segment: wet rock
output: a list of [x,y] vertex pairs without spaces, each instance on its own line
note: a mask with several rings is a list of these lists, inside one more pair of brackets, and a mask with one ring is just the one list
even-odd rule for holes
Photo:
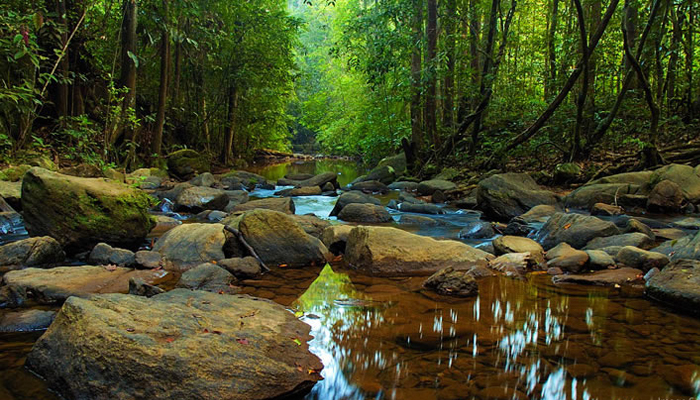
[[169,173],[180,179],[190,179],[199,173],[210,171],[210,164],[206,157],[195,151],[190,149],[183,149],[173,152],[167,156],[167,164]]
[[194,290],[202,290],[217,293],[225,293],[229,294],[238,291],[232,286],[237,280],[230,272],[223,268],[211,263],[203,263],[183,273],[176,287]]
[[245,203],[249,201],[249,195],[247,191],[241,190],[226,190],[225,192],[228,197],[229,201],[227,205],[223,211],[230,212],[238,205]]
[[295,214],[295,204],[291,198],[266,198],[264,199],[254,200],[246,203],[237,205],[233,208],[232,212],[244,212],[257,209],[263,209],[276,211],[288,214]]
[[643,274],[642,270],[625,267],[624,268],[612,269],[598,271],[588,274],[580,274],[558,275],[551,278],[555,284],[573,283],[574,284],[605,286],[637,284],[641,284],[643,280],[641,277]]
[[314,174],[300,173],[292,173],[290,174],[286,174],[285,177],[287,179],[297,181],[302,181],[310,179],[314,177],[315,176]]
[[621,247],[630,246],[638,247],[644,249],[648,249],[654,246],[654,241],[648,236],[645,234],[636,232],[634,233],[628,233],[604,237],[593,238],[584,248],[584,250],[594,250],[608,247],[617,246]]
[[503,231],[503,235],[514,236],[528,237],[535,229],[528,225],[523,223],[516,218],[508,223]]
[[593,378],[599,370],[591,365],[583,364],[573,364],[566,367],[567,372],[571,378],[578,379]]
[[209,187],[213,187],[217,182],[216,178],[209,172],[205,172],[197,176],[189,181],[190,184],[194,186]]
[[201,212],[195,216],[198,220],[213,222],[220,222],[229,215],[226,212],[217,210],[206,210]]
[[400,203],[422,204],[427,204],[424,200],[416,198],[416,197],[411,194],[407,193],[399,193],[399,198],[398,198]]
[[700,262],[695,260],[677,260],[666,266],[658,273],[652,276],[647,282],[645,292],[648,296],[654,299],[665,303],[673,307],[697,313],[700,311]]
[[579,165],[572,163],[563,163],[561,164],[557,164],[554,170],[554,174],[553,175],[555,183],[564,183],[576,181],[579,177],[582,171],[581,167]]
[[140,183],[139,181],[139,188],[142,189],[151,190],[156,189],[160,187],[163,181],[163,179],[159,177],[155,176],[145,177]]
[[423,195],[432,195],[436,190],[447,191],[455,189],[457,187],[455,183],[449,181],[437,179],[432,179],[434,180],[429,180],[420,182],[417,189],[418,194]]
[[451,205],[457,208],[462,209],[466,209],[471,210],[476,208],[478,204],[477,200],[476,195],[470,195],[472,196],[465,197],[457,200],[451,203]]
[[693,217],[688,217],[686,218],[682,218],[684,219],[674,221],[672,225],[675,227],[682,229],[695,230],[700,230],[700,219]]
[[323,265],[326,261],[327,249],[320,240],[307,234],[303,229],[292,217],[279,212],[268,210],[254,210],[246,213],[241,217],[238,228],[245,239],[267,265],[271,266],[285,264],[290,267],[297,267],[313,265]]
[[370,193],[388,193],[389,189],[386,185],[378,181],[361,181],[363,182],[354,183],[349,189],[354,190]]
[[[323,367],[318,358],[308,351],[309,326],[298,320],[282,306],[266,300],[242,296],[224,296],[203,291],[175,290],[149,298],[117,294],[96,296],[90,300],[74,298],[68,300],[47,332],[38,340],[27,359],[28,368],[43,377],[50,388],[66,398],[102,400],[121,398],[229,400],[256,400],[300,396],[322,377],[317,373]],[[242,321],[241,316],[250,316],[234,327],[232,321]]]
[[587,269],[598,270],[606,269],[609,267],[616,265],[614,258],[609,254],[603,251],[599,250],[587,250],[585,251],[589,258],[586,267]]
[[653,268],[663,269],[665,265],[669,263],[669,258],[663,254],[655,252],[647,251],[631,246],[624,246],[618,253],[616,257],[617,262],[626,265],[626,266],[639,269],[645,272]]
[[162,288],[148,283],[142,279],[137,277],[133,277],[129,279],[129,294],[138,296],[151,297],[165,292]]
[[549,205],[554,207],[557,203],[557,199],[553,193],[541,189],[529,175],[522,173],[507,173],[494,175],[479,182],[477,192],[478,207],[490,218],[505,222],[526,212],[537,205]]
[[[644,208],[646,201],[646,195],[644,195],[644,188],[640,185],[647,185],[646,180],[642,184],[622,183],[593,183],[587,184],[578,188],[566,196],[564,203],[568,208],[586,209],[590,209],[594,204],[598,203],[611,204],[617,202],[627,208],[628,204],[620,201],[623,197],[631,195],[633,196],[637,195],[641,196],[641,200],[638,200]],[[648,178],[652,174],[647,174]]]
[[464,269],[458,270],[452,267],[448,267],[437,272],[424,281],[423,286],[433,290],[441,295],[460,297],[471,297],[478,295],[478,284],[473,276],[468,269]]
[[619,252],[622,248],[622,246],[610,246],[606,247],[603,247],[595,250],[600,251],[601,251],[611,256],[616,257]]
[[650,182],[661,182],[666,180],[674,183],[681,189],[684,196],[687,200],[694,204],[700,202],[700,176],[696,175],[693,167],[677,164],[670,164],[654,171],[653,175],[650,179]]
[[193,187],[192,185],[186,182],[182,182],[177,184],[170,189],[166,190],[159,190],[154,192],[154,196],[162,200],[166,199],[172,202],[176,201],[177,198],[185,189]]
[[149,234],[152,236],[159,236],[172,229],[178,226],[182,225],[182,221],[178,220],[174,218],[162,215],[155,216],[156,220],[156,225]]
[[133,266],[136,262],[134,252],[124,249],[115,248],[105,243],[98,243],[90,253],[88,258],[88,262],[95,265],[102,265]]
[[323,231],[330,226],[330,221],[321,219],[312,214],[310,215],[292,215],[292,217],[302,228],[306,233],[312,236],[320,239]]
[[417,190],[419,184],[417,182],[403,181],[398,181],[390,184],[388,186],[389,189],[394,190],[413,191]]
[[493,241],[496,256],[509,253],[528,253],[532,256],[528,259],[530,262],[532,267],[542,267],[545,263],[544,249],[538,243],[531,239],[515,236],[500,236]]
[[576,250],[566,243],[560,243],[559,245],[547,251],[546,255],[547,263],[547,267],[554,268],[558,268],[565,272],[576,273],[582,271],[589,260],[589,255],[585,252],[580,250]]
[[507,277],[522,278],[527,273],[529,265],[533,263],[532,255],[528,252],[522,253],[511,253],[503,254],[489,261],[488,267],[499,272],[504,273]]
[[325,246],[334,254],[341,254],[345,252],[346,245],[349,233],[355,227],[348,225],[332,225],[325,229],[322,234],[321,239]]
[[170,230],[157,241],[153,249],[161,254],[165,268],[174,271],[185,271],[190,268],[203,263],[219,260],[226,258],[223,249],[226,242],[223,224],[204,224],[194,223],[182,225]]
[[315,186],[322,187],[328,182],[332,183],[335,188],[339,188],[337,181],[337,174],[333,172],[327,172],[315,176],[309,179],[301,181],[298,184],[299,187]]
[[603,203],[595,203],[591,209],[591,215],[598,216],[615,216],[619,215],[624,214],[624,210],[619,206],[612,205]]
[[605,237],[620,234],[619,230],[612,222],[604,221],[596,217],[576,214],[555,213],[545,224],[536,236],[536,240],[541,243],[545,249],[549,249],[564,241],[573,247],[578,249],[582,248],[591,240],[598,237]]
[[0,266],[36,266],[59,263],[64,260],[65,254],[60,244],[54,239],[48,236],[25,239],[10,243],[0,246]]
[[127,293],[129,278],[138,277],[151,284],[164,279],[165,275],[162,271],[143,270],[139,271],[127,268],[108,268],[100,266],[72,266],[47,269],[29,268],[6,273],[3,277],[3,284],[9,294],[9,305],[18,307],[23,306],[30,300],[42,304],[60,304],[70,296],[88,297],[94,294],[107,293]]
[[461,229],[458,235],[459,239],[479,239],[490,238],[496,235],[491,223],[483,221],[469,221],[465,227]]
[[322,195],[322,189],[317,186],[309,186],[307,187],[294,188],[286,189],[282,190],[275,193],[275,195],[287,197],[307,196]]
[[405,214],[400,217],[398,222],[402,224],[414,225],[425,226],[441,226],[447,224],[443,221],[428,217],[416,215]]
[[447,267],[470,267],[476,263],[485,263],[491,256],[487,253],[460,242],[449,240],[439,241],[434,239],[413,234],[395,228],[385,227],[369,227],[361,226],[353,229],[348,236],[346,251],[346,259],[349,264],[360,271],[375,275],[393,276],[410,275],[427,275]]
[[431,202],[434,203],[444,203],[446,200],[446,196],[443,191],[439,190],[435,190],[437,191],[434,191],[431,197]]
[[392,166],[388,165],[381,165],[383,166],[378,166],[369,172],[364,179],[366,181],[378,181],[385,185],[392,183],[396,179],[396,175],[395,170]]
[[378,167],[387,166],[391,166],[394,170],[396,174],[401,174],[406,171],[407,163],[405,153],[402,152],[394,156],[389,156],[384,158],[378,163]]
[[517,217],[516,218],[526,223],[544,223],[556,212],[556,208],[553,205],[538,205],[532,208],[525,213]]
[[680,240],[684,238],[690,239],[693,235],[689,235],[684,231],[679,229],[673,228],[663,228],[661,229],[654,229],[653,232],[657,239],[668,241],[663,243],[658,247],[655,250],[663,253],[669,255],[667,252],[660,250],[668,246],[674,246],[678,243],[676,241]]
[[52,236],[66,248],[68,252],[91,249],[95,244],[102,242],[122,247],[132,247],[140,244],[155,225],[155,221],[148,213],[153,199],[143,192],[113,181],[97,178],[79,178],[58,174],[39,168],[32,168],[25,176],[22,188],[22,207],[28,232],[33,236]]
[[56,315],[55,311],[40,310],[34,309],[30,310],[7,312],[0,315],[0,333],[32,332],[37,331],[44,330],[50,326]]
[[322,192],[325,193],[330,193],[328,192],[335,193],[336,189],[332,182],[327,182],[322,188]]
[[0,181],[0,198],[3,198],[9,205],[15,209],[22,210],[21,198],[22,182],[12,182]]
[[222,210],[228,205],[229,199],[225,192],[223,190],[199,186],[194,186],[185,189],[178,195],[175,201],[176,209],[191,212],[199,212],[205,210]]
[[618,197],[618,204],[622,207],[629,210],[638,210],[639,213],[645,209],[648,198],[646,195],[640,194],[623,194]]
[[382,206],[371,204],[352,203],[344,207],[338,215],[338,219],[349,222],[372,223],[381,223],[392,222],[393,219],[387,210]]
[[233,185],[228,188],[241,189],[238,187],[234,187],[237,181],[242,186],[251,190],[260,185],[267,185],[268,183],[266,179],[262,176],[248,171],[237,170],[235,171],[230,171],[221,177],[222,184],[226,184]]
[[217,265],[225,269],[235,277],[240,280],[249,279],[256,279],[260,277],[262,270],[258,261],[253,257],[245,257],[243,258],[231,258],[218,261]]
[[633,233],[637,232],[642,233],[646,235],[654,241],[656,240],[656,236],[650,227],[636,219],[632,218],[627,221],[624,230],[625,233]]
[[101,169],[97,165],[82,163],[75,166],[64,168],[62,168],[58,171],[62,174],[76,177],[89,178],[99,178],[104,176]]
[[421,203],[414,203],[404,202],[396,205],[396,209],[405,212],[424,214],[436,215],[440,214],[444,214],[444,210],[440,207],[433,204]]
[[330,214],[330,216],[337,216],[343,208],[349,204],[357,203],[360,204],[371,204],[380,205],[381,203],[379,200],[369,195],[367,195],[359,191],[351,191],[343,193],[339,196],[333,209]]
[[660,212],[678,212],[681,208],[685,200],[683,192],[679,185],[669,180],[663,180],[654,186],[648,197],[647,204],[647,209],[651,211]]

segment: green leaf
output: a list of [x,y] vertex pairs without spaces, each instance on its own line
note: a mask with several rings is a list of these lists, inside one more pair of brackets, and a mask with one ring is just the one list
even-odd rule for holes
[[19,60],[20,59],[26,55],[26,51],[23,49],[14,54],[14,58],[15,60]]
[[133,61],[136,68],[140,67],[139,66],[139,62],[137,56],[130,51],[127,52],[127,53],[129,57]]

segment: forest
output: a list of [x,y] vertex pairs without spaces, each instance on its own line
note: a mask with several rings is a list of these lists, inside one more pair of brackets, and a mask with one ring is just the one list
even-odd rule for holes
[[26,153],[45,153],[60,163],[85,163],[131,169],[158,165],[169,152],[183,148],[199,150],[221,165],[244,165],[261,149],[350,156],[372,165],[382,158],[404,150],[416,175],[429,175],[447,164],[473,169],[500,167],[539,169],[565,162],[606,162],[621,170],[698,159],[698,118],[700,114],[700,83],[694,80],[699,65],[697,45],[699,4],[691,0],[612,1],[473,0],[289,1],[260,0],[231,3],[219,1],[74,1],[24,2],[9,0],[0,5],[1,141],[4,163],[18,163]]

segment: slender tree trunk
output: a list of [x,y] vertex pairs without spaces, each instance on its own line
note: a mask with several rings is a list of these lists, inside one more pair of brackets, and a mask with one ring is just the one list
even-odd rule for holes
[[581,51],[583,63],[583,79],[577,103],[576,121],[569,161],[573,161],[579,157],[581,146],[581,131],[583,120],[583,114],[586,101],[586,97],[588,93],[589,75],[589,60],[588,37],[586,31],[586,24],[582,6],[580,0],[573,0],[576,10],[579,26]]
[[235,149],[234,148],[236,129],[236,122],[238,103],[238,91],[236,86],[232,85],[229,89],[228,94],[228,110],[227,123],[225,135],[225,142],[223,160],[226,165],[230,165],[232,163]]
[[412,0],[413,8],[412,33],[413,43],[411,61],[411,72],[412,92],[410,108],[411,126],[411,142],[409,146],[404,145],[407,159],[409,165],[413,165],[415,160],[416,153],[420,152],[423,147],[423,141],[421,95],[422,87],[421,77],[422,61],[421,56],[422,28],[422,11],[423,5],[422,0]]
[[[69,78],[70,70],[69,54],[65,54],[60,63],[60,74],[63,81],[58,83],[58,92],[56,104],[56,110],[59,117],[65,117],[69,116],[69,84],[65,81]],[[61,49],[65,46],[68,40],[69,30],[66,0],[56,0],[56,9],[61,26]],[[66,48],[66,53],[68,53],[68,48]]]
[[457,121],[463,121],[467,116],[469,111],[477,107],[479,99],[474,94],[479,86],[480,56],[478,45],[480,40],[481,22],[481,17],[478,10],[477,4],[477,0],[469,0],[468,24],[469,38],[469,43],[468,50],[466,57],[469,61],[469,72],[470,82],[462,94],[457,114]]
[[[485,55],[480,82],[480,97],[483,98],[486,93],[486,87],[489,73],[490,73],[493,57],[493,52],[497,23],[498,11],[500,4],[500,0],[492,0],[489,21],[489,26],[485,49]],[[472,137],[472,141],[470,149],[470,154],[475,154],[479,144],[479,134],[481,130],[481,125],[483,112],[481,112],[475,116],[473,124]]]
[[672,104],[676,96],[676,82],[679,46],[682,41],[682,33],[676,9],[672,3],[671,7],[672,37],[670,47],[670,55],[667,68],[667,81],[666,85],[667,93],[667,108],[670,116],[672,112]]
[[132,57],[136,58],[137,51],[136,47],[137,43],[137,13],[138,9],[136,0],[124,0],[123,12],[124,12],[121,30],[121,63],[120,86],[126,90],[123,100],[122,107],[122,114],[116,134],[112,139],[112,144],[123,134],[127,135],[127,139],[133,141],[135,138],[135,130],[129,126],[128,116],[129,110],[135,108],[137,66],[135,61]]
[[162,5],[164,19],[161,43],[160,85],[158,106],[155,131],[152,143],[152,151],[156,156],[160,156],[163,139],[163,131],[165,120],[165,115],[167,102],[170,70],[170,39],[168,23],[168,0],[163,0],[163,7]]
[[557,71],[555,45],[556,31],[558,23],[558,14],[559,0],[552,0],[552,4],[547,35],[547,71],[545,81],[545,99],[550,100],[553,96],[555,92]]
[[455,21],[457,17],[456,12],[456,0],[447,0],[445,10],[445,20],[444,25],[446,49],[446,70],[443,87],[444,87],[443,114],[443,125],[451,134],[453,129],[454,121],[453,115],[454,111],[454,85],[455,63],[455,52],[456,48],[455,33]]
[[693,103],[694,99],[693,80],[693,72],[694,54],[695,50],[694,45],[694,28],[696,16],[694,12],[693,0],[688,0],[688,28],[686,32],[686,40],[687,44],[686,51],[686,67],[687,85],[686,98],[688,114],[688,120],[692,121],[694,117],[694,110]]
[[175,63],[173,83],[173,95],[172,97],[176,104],[180,104],[180,86],[181,74],[182,52],[182,46],[180,41],[178,41],[175,46]]
[[426,28],[427,38],[427,51],[426,55],[427,73],[427,83],[425,107],[425,114],[426,134],[432,141],[435,146],[439,146],[439,138],[437,128],[437,45],[437,0],[427,0],[427,24]]

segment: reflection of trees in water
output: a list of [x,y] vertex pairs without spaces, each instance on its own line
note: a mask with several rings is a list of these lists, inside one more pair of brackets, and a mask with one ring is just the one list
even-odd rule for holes
[[249,170],[265,177],[266,179],[276,181],[288,174],[318,174],[326,172],[334,172],[338,173],[338,181],[341,186],[344,186],[351,182],[363,173],[363,169],[355,161],[331,159],[320,159],[309,161],[295,161],[278,164],[274,164],[257,166],[252,166]]

